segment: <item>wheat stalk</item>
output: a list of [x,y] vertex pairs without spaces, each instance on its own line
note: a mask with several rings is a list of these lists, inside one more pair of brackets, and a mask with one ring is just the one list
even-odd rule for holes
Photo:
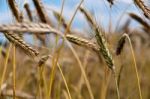
[[16,99],[16,48],[14,44],[13,47],[13,99]]

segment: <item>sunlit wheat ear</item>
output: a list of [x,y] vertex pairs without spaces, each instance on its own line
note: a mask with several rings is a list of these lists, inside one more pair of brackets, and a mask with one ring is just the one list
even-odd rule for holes
[[97,52],[99,51],[99,47],[95,44],[85,39],[72,35],[67,34],[66,36],[67,40],[68,40],[73,43],[84,47],[89,48]]
[[125,43],[126,37],[124,34],[119,40],[117,46],[116,51],[116,55],[120,55],[123,49]]
[[33,56],[33,57],[38,55],[40,53],[38,51],[34,49],[30,46],[25,43],[19,36],[11,32],[5,32],[4,34],[7,39],[11,42],[15,44],[16,46],[20,48],[27,54]]
[[[61,25],[66,29],[68,26],[65,20],[57,11],[53,11],[53,13],[58,22],[60,21],[60,16],[61,18]],[[69,31],[70,31],[70,30],[69,29]]]
[[46,13],[43,5],[41,0],[32,0],[34,4],[34,5],[36,8],[36,10],[41,21],[41,22],[45,23],[49,23],[47,24],[52,25],[49,19],[47,14]]
[[134,0],[134,2],[143,12],[145,16],[149,19],[150,19],[150,9],[146,6],[142,0]]
[[25,2],[24,7],[28,16],[31,22],[32,20],[33,22],[33,18],[31,12],[30,7],[28,3],[26,3]]
[[18,22],[22,22],[22,18],[20,17],[22,17],[20,13],[17,5],[16,4],[15,0],[8,0],[8,4],[15,18]]
[[140,17],[137,15],[133,13],[129,13],[129,16],[138,22],[142,25],[144,26],[142,27],[146,27],[144,28],[149,29],[150,27],[150,25]]

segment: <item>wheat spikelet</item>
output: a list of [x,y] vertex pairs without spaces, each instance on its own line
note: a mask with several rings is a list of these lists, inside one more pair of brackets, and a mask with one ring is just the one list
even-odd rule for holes
[[88,10],[87,12],[84,8],[80,8],[80,10],[85,16],[90,25],[94,31],[95,33],[95,37],[100,48],[99,50],[99,54],[102,54],[103,58],[104,56],[105,61],[110,69],[114,70],[115,66],[114,68],[114,63],[111,55],[108,48],[107,49],[107,44],[105,39],[104,36],[103,36],[99,26],[96,24],[95,20],[93,20],[93,19],[89,13],[88,14]]
[[15,2],[15,0],[8,0],[8,4],[15,18],[18,22],[22,22],[22,18],[20,17],[22,17],[17,6]]
[[150,19],[150,9],[146,6],[142,0],[134,0],[135,4],[141,9],[146,17]]
[[120,55],[121,51],[122,52],[125,42],[126,36],[124,35],[119,39],[116,50],[116,55]]
[[32,0],[35,6],[39,17],[41,21],[41,22],[45,23],[49,23],[47,24],[52,25],[49,19],[47,14],[45,13],[44,8],[44,7],[41,0]]
[[149,29],[150,27],[150,25],[140,17],[137,15],[133,13],[129,13],[129,16],[141,24],[146,28]]
[[69,39],[69,41],[78,45],[83,46],[87,48],[91,48],[93,50],[97,52],[99,51],[99,47],[95,46],[97,45],[85,39],[78,37],[77,37],[73,35],[67,34],[66,37],[68,41]]
[[31,12],[30,7],[28,3],[25,3],[24,6],[25,9],[29,18],[32,23],[33,19]]
[[19,36],[11,32],[5,32],[4,34],[9,41],[13,43],[20,48],[23,49],[24,52],[32,56],[36,56],[40,53],[34,49],[30,46],[25,43]]

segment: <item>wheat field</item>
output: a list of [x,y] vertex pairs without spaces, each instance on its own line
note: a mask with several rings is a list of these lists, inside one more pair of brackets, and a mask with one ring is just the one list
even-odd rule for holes
[[[50,8],[50,6],[43,2],[47,0],[0,0],[0,6],[2,6],[4,1],[8,9],[8,14],[10,11],[11,17],[8,22],[4,16],[2,20],[6,20],[5,22],[0,22],[0,39],[5,38],[0,41],[0,99],[150,99],[150,51],[149,52],[150,46],[150,2],[145,0],[130,0],[132,1],[131,5],[135,7],[138,11],[128,12],[124,11],[121,17],[114,19],[112,11],[113,7],[120,10],[122,6],[116,7],[118,0],[98,0],[106,4],[107,10],[104,12],[110,14],[109,19],[100,20],[108,26],[99,23],[97,15],[101,14],[96,11],[93,13],[85,4],[86,0],[79,0],[73,11],[72,15],[70,15],[70,19],[67,19],[68,15],[64,14],[66,5],[69,0],[60,0],[59,10]],[[78,21],[76,25],[82,29],[82,31],[77,30],[75,26],[72,26],[74,20]],[[79,26],[81,20],[85,20],[86,25],[82,27]],[[120,23],[123,16],[128,16],[120,25]],[[79,13],[83,19],[77,19],[76,17]],[[113,20],[117,21],[115,25]],[[131,24],[134,20],[135,24]],[[31,38],[26,38],[27,35]],[[96,2],[92,4],[96,4]]]

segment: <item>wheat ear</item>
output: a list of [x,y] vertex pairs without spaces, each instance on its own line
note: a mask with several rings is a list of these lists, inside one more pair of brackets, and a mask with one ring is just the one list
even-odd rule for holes
[[67,34],[66,36],[67,40],[71,42],[84,47],[89,48],[97,52],[99,51],[99,47],[95,44],[87,40],[73,35]]
[[137,15],[133,13],[129,13],[129,16],[133,19],[140,23],[142,25],[147,29],[149,29],[150,27],[150,25],[140,17]]
[[123,49],[125,43],[126,37],[124,34],[119,40],[117,46],[116,51],[116,55],[120,55]]
[[52,25],[49,19],[47,14],[46,13],[43,5],[41,0],[32,0],[34,4],[34,6],[35,6],[39,17],[41,21],[41,22],[46,23],[47,23],[52,26]]
[[113,4],[114,6],[114,0],[107,0],[110,5],[110,8]]
[[28,3],[25,3],[24,6],[25,9],[29,18],[32,23],[33,19],[31,12],[30,7]]
[[23,49],[24,52],[32,56],[36,56],[40,53],[38,51],[34,49],[30,46],[25,43],[19,36],[11,32],[5,32],[4,34],[9,41],[13,43],[20,48]]
[[18,22],[22,22],[22,17],[16,4],[15,0],[8,0],[8,4],[10,8],[10,9],[12,12],[15,18]]
[[117,82],[116,71],[115,70],[114,61],[111,54],[110,54],[109,50],[107,46],[107,43],[102,33],[102,31],[101,31],[99,26],[98,26],[96,22],[92,17],[92,15],[91,15],[83,8],[82,7],[81,11],[85,16],[91,27],[94,31],[95,33],[95,37],[100,48],[99,51],[99,55],[102,55],[109,69],[110,68],[114,74],[115,81],[117,92],[118,99],[120,99],[119,86],[118,88]]
[[150,9],[146,6],[142,0],[134,0],[135,4],[141,9],[146,17],[150,19]]
[[110,69],[114,70],[114,63],[111,55],[107,47],[106,41],[104,37],[101,32],[100,28],[99,27],[96,23],[95,20],[93,20],[92,16],[89,14],[87,10],[86,10],[82,7],[81,6],[80,10],[85,16],[90,25],[93,29],[95,32],[95,37],[100,48],[99,50],[99,54],[102,54],[107,64]]

